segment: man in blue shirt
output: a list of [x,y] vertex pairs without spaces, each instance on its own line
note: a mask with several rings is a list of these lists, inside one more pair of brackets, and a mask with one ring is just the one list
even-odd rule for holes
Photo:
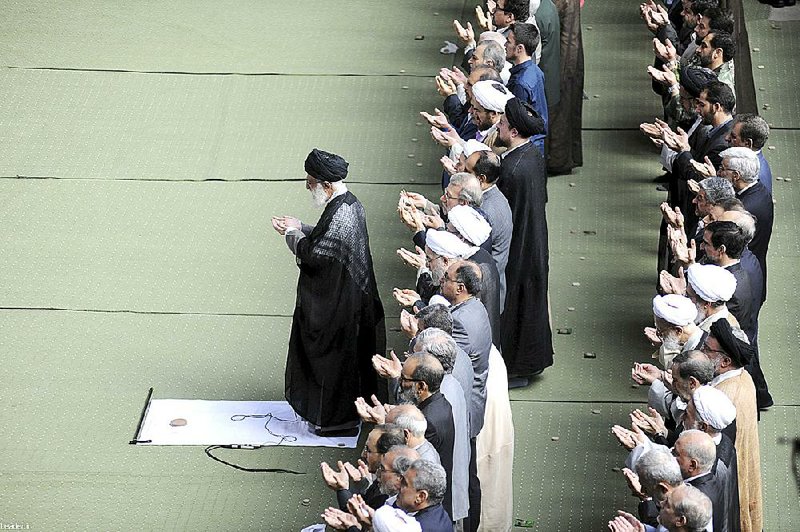
[[507,36],[506,49],[507,60],[514,65],[510,71],[510,77],[507,87],[520,101],[529,103],[543,119],[545,124],[545,133],[532,136],[530,141],[539,148],[540,152],[544,155],[544,140],[547,132],[548,122],[548,113],[544,85],[544,76],[541,70],[532,59],[540,39],[539,32],[535,25],[524,23],[513,23]]

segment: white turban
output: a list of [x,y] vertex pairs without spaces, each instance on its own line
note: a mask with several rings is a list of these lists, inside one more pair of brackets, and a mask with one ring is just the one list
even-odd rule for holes
[[503,113],[507,102],[515,96],[501,83],[496,81],[486,80],[475,83],[472,87],[472,93],[479,105],[488,111]]
[[653,300],[653,312],[656,317],[676,326],[682,327],[694,322],[697,315],[697,308],[693,302],[688,298],[684,296],[673,294],[669,294],[664,296],[656,296]]
[[448,211],[448,219],[463,237],[473,244],[479,246],[488,239],[491,233],[491,226],[482,215],[470,206],[459,205],[452,208]]
[[376,510],[373,517],[373,530],[376,532],[421,532],[421,526],[417,520],[402,510],[385,504]]
[[709,425],[717,431],[722,431],[736,419],[736,408],[732,402],[725,393],[711,386],[705,385],[699,387],[694,391],[692,396],[696,411],[698,420],[703,422]]
[[737,285],[734,275],[725,269],[718,266],[709,264],[705,265],[695,263],[688,268],[686,274],[687,281],[699,298],[704,301],[712,303],[721,301],[726,302],[730,300],[734,293]]
[[464,155],[468,158],[475,153],[480,152],[490,152],[491,148],[485,144],[475,139],[468,139],[464,147]]
[[457,236],[451,233],[434,229],[428,229],[426,233],[426,245],[437,255],[444,257],[453,259],[458,258],[465,258],[471,256],[478,249],[470,246]]

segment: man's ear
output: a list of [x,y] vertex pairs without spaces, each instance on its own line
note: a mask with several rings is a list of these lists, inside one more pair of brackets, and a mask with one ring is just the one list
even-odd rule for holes
[[417,492],[417,500],[419,504],[422,504],[428,501],[429,497],[427,490],[421,490]]

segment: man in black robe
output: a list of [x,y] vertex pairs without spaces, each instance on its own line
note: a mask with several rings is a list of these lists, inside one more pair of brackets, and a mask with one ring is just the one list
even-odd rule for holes
[[548,235],[545,207],[547,200],[545,160],[537,148],[529,141],[530,137],[544,130],[544,122],[530,105],[515,98],[508,101],[504,115],[499,124],[497,144],[509,147],[502,156],[501,173],[497,186],[507,199],[512,212],[513,229],[506,274],[506,300],[501,322],[501,351],[508,370],[510,388],[530,385],[532,377],[553,364],[552,333],[549,320],[548,295],[549,260]]
[[337,155],[314,149],[305,160],[306,188],[311,192],[314,205],[324,209],[317,226],[307,225],[292,217],[274,217],[271,222],[278,233],[285,236],[287,244],[295,255],[300,272],[285,375],[285,395],[288,402],[300,416],[316,427],[319,434],[352,433],[360,421],[353,402],[358,397],[368,397],[376,392],[376,378],[371,365],[372,356],[385,350],[384,313],[376,285],[363,206],[341,181],[347,176],[348,163]]

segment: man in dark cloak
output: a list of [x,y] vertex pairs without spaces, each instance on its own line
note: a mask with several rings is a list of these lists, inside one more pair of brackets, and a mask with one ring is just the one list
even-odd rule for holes
[[545,207],[547,200],[545,161],[541,153],[528,139],[544,130],[544,121],[530,105],[515,98],[508,101],[498,129],[498,143],[509,148],[502,156],[501,173],[497,186],[506,197],[512,212],[513,229],[506,272],[506,300],[501,322],[501,351],[508,370],[510,388],[530,385],[532,377],[553,364],[552,333],[549,320],[548,291],[549,263],[548,233]]
[[324,210],[316,226],[307,225],[292,217],[274,217],[271,222],[278,233],[285,236],[287,244],[295,255],[300,272],[285,374],[285,395],[288,402],[300,416],[316,427],[318,434],[347,433],[358,427],[359,418],[354,405],[356,397],[369,397],[376,392],[376,378],[371,363],[372,356],[385,350],[384,311],[378,294],[371,256],[364,207],[341,181],[346,177],[348,163],[337,155],[314,149],[305,160],[306,188],[311,192],[314,204]]

